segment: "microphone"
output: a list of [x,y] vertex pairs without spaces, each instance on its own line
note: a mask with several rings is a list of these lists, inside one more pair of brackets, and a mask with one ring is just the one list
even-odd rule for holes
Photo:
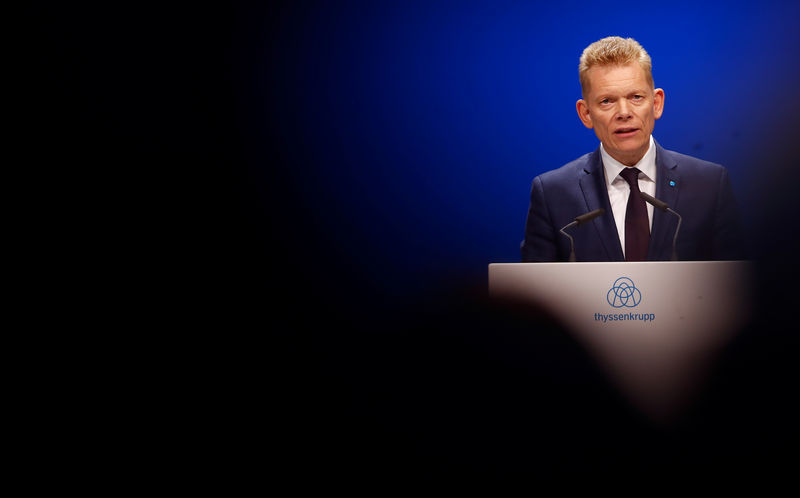
[[640,192],[641,197],[656,208],[664,212],[668,212],[678,217],[678,223],[674,234],[672,248],[672,261],[678,261],[676,246],[677,238],[680,227],[681,226],[682,218],[678,213],[673,210],[664,202],[644,192]]
[[579,226],[605,213],[604,208],[600,208],[584,214],[577,217],[571,222],[562,228],[560,232],[569,238],[571,249],[569,258],[569,262],[575,262],[574,243],[574,239],[565,230],[574,226]]

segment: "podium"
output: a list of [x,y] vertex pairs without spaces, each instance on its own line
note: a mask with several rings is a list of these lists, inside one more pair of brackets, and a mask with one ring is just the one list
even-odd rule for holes
[[489,265],[489,292],[492,299],[529,303],[545,310],[584,346],[608,374],[609,378],[636,407],[655,420],[670,419],[681,411],[702,386],[704,374],[713,363],[715,353],[728,342],[747,321],[752,311],[750,289],[753,276],[751,264],[744,261],[711,261],[671,262],[494,263]]

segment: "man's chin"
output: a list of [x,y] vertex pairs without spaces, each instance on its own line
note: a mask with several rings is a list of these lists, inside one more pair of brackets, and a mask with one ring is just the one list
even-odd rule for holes
[[634,165],[643,157],[647,150],[647,147],[641,145],[636,147],[627,146],[623,144],[619,147],[609,147],[604,143],[605,150],[615,159],[623,164],[630,166]]

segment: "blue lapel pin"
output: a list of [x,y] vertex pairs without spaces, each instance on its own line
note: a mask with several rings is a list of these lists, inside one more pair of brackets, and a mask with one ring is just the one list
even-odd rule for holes
[[669,186],[671,187],[675,187],[676,186],[676,182],[674,180],[670,180],[669,182]]

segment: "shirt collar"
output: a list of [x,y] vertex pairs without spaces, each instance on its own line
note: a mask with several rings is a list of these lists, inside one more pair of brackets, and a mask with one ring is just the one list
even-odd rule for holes
[[[643,173],[639,178],[648,179],[655,182],[656,172],[656,161],[655,163],[656,150],[652,134],[649,139],[649,147],[647,151],[637,164],[633,165]],[[626,166],[615,159],[608,154],[601,143],[600,147],[604,170],[606,175],[607,185],[611,185],[621,172]]]

